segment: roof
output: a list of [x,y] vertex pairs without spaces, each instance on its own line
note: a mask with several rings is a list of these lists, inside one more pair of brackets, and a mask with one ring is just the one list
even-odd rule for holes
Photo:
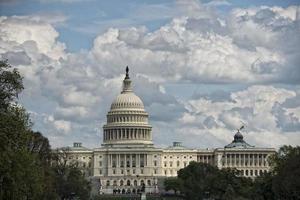
[[253,148],[255,147],[249,144],[243,140],[243,135],[241,134],[239,130],[238,131],[234,136],[234,140],[229,144],[224,147],[227,148]]

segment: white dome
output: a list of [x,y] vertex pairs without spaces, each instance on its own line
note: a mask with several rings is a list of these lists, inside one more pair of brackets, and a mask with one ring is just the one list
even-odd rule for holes
[[142,100],[136,95],[132,92],[126,92],[118,95],[116,99],[115,99],[111,105],[111,110],[116,109],[140,109],[144,110],[144,106]]
[[107,123],[103,127],[103,145],[127,145],[148,145],[152,146],[152,134],[151,132],[152,128],[148,122],[148,114],[145,110],[142,100],[136,95],[134,93],[131,86],[131,81],[128,73],[129,71],[128,67],[126,67],[126,75],[123,81],[123,88],[121,92],[112,103],[110,110],[107,115]]

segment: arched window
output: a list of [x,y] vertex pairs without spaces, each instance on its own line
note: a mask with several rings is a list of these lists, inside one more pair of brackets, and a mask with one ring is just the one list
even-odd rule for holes
[[137,180],[134,180],[134,186],[137,186]]
[[147,185],[150,186],[151,186],[151,180],[147,180]]
[[113,182],[113,186],[117,186],[117,181],[115,179]]
[[108,180],[107,179],[106,186],[110,186],[110,181]]
[[130,186],[130,180],[127,180],[127,186]]
[[123,186],[124,182],[123,180],[120,180],[120,186]]
[[140,183],[141,186],[144,185],[144,180],[141,180]]

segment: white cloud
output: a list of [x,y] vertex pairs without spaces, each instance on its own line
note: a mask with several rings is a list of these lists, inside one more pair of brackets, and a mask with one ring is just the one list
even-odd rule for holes
[[[40,128],[56,145],[63,144],[58,137],[67,139],[65,144],[74,139],[86,141],[91,146],[98,145],[101,125],[105,124],[105,116],[113,99],[120,92],[125,66],[129,65],[136,93],[142,98],[150,115],[150,122],[154,127],[154,139],[159,144],[167,144],[170,139],[185,140],[188,145],[195,146],[200,142],[201,147],[224,145],[231,141],[234,129],[245,122],[248,132],[246,138],[251,143],[264,146],[276,146],[287,143],[294,144],[299,143],[299,104],[295,103],[299,98],[299,92],[295,91],[293,84],[299,84],[299,33],[299,19],[296,15],[297,6],[285,8],[269,7],[233,10],[228,17],[219,16],[206,6],[193,1],[178,1],[177,8],[180,14],[168,23],[153,31],[149,31],[144,27],[133,27],[125,29],[111,28],[96,37],[90,50],[77,53],[68,53],[64,44],[58,41],[59,34],[54,24],[64,22],[63,16],[51,21],[42,16],[17,16],[0,18],[0,53],[2,58],[9,58],[11,63],[17,66],[24,76],[25,90],[24,95],[31,110],[35,112],[36,127]],[[226,95],[218,93],[215,99],[206,98],[205,95],[181,101],[170,94],[163,84],[182,83],[186,82],[196,84],[212,83],[216,84],[231,83],[241,85],[250,84],[246,89]],[[274,83],[289,83],[288,89],[266,85]],[[37,100],[45,98],[50,102],[46,104],[41,103],[34,105]]]
[[[220,140],[228,141],[228,137],[233,135],[233,131],[245,123],[246,126],[248,140],[260,146],[275,146],[277,147],[284,144],[296,144],[300,141],[299,133],[299,125],[300,127],[299,115],[291,110],[287,114],[287,110],[283,107],[284,102],[292,98],[296,98],[296,93],[293,91],[281,88],[277,88],[270,86],[255,85],[241,91],[231,93],[231,97],[229,100],[220,102],[213,102],[202,97],[194,100],[190,100],[186,105],[188,109],[188,112],[184,113],[180,121],[184,126],[191,126],[197,129],[203,129],[216,137]],[[212,122],[213,126],[207,126],[206,120],[208,116],[211,117],[210,122]],[[293,128],[293,125],[298,127],[289,131],[286,127]],[[294,138],[298,135],[298,140]]]

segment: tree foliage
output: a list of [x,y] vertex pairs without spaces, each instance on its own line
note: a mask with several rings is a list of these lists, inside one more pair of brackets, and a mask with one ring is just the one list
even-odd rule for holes
[[177,191],[181,191],[182,183],[181,179],[175,178],[168,178],[164,180],[164,182],[165,190],[168,191],[173,190],[176,195],[177,193]]
[[7,61],[0,61],[0,199],[31,199],[35,200],[46,199],[65,199],[58,191],[63,190],[75,192],[83,199],[87,199],[89,195],[89,185],[82,175],[79,169],[75,166],[72,167],[64,166],[66,172],[68,171],[66,178],[67,182],[67,187],[61,188],[60,181],[60,177],[65,175],[56,173],[57,165],[52,166],[53,157],[56,158],[52,152],[47,138],[43,136],[40,132],[36,132],[31,129],[32,125],[28,114],[24,108],[17,103],[17,99],[19,94],[23,88],[22,78],[17,70],[12,68]]
[[178,178],[182,180],[182,191],[187,199],[201,199],[206,198],[225,199],[229,199],[233,196],[237,198],[247,197],[248,195],[249,186],[251,186],[251,180],[247,178],[237,176],[237,172],[235,170],[225,169],[219,170],[217,167],[206,164],[201,163],[191,162],[186,168],[182,169],[178,172]]

